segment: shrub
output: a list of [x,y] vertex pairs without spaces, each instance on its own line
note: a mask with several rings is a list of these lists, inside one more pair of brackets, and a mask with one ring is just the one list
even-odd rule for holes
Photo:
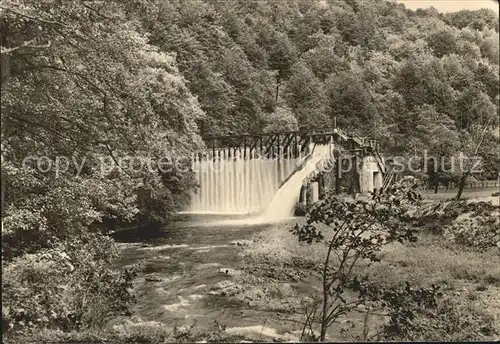
[[459,201],[445,201],[423,207],[415,214],[417,216],[418,220],[416,224],[432,234],[443,234],[446,227],[452,225],[461,215],[468,214],[472,217],[479,217],[484,216],[491,217],[494,212],[498,211],[498,207],[488,202],[469,202],[465,200]]
[[305,216],[307,212],[307,205],[299,202],[295,204],[294,212],[294,216]]
[[120,341],[125,342],[152,343],[161,343],[172,339],[174,329],[170,328],[161,322],[151,321],[138,321],[134,322],[129,320],[122,324],[116,325],[113,328],[112,335]]
[[484,313],[484,311],[471,303],[463,300],[457,301],[453,297],[442,294],[440,288],[433,286],[426,288],[412,288],[408,285],[384,292],[382,298],[389,309],[389,322],[384,326],[381,336],[383,340],[426,341],[434,340],[445,341],[462,341],[487,339],[496,334],[493,317]]
[[306,216],[308,212],[309,212],[313,205],[309,204],[306,204],[299,202],[295,204],[294,216]]
[[[357,279],[352,270],[363,261],[380,261],[379,254],[382,248],[389,243],[396,241],[403,242],[407,240],[415,241],[416,237],[412,227],[413,215],[409,213],[412,208],[420,203],[421,197],[418,191],[418,185],[413,177],[408,177],[387,190],[373,193],[371,200],[344,201],[334,196],[330,196],[314,205],[309,214],[305,226],[296,225],[292,231],[299,241],[310,244],[315,243],[321,243],[327,247],[327,253],[324,262],[318,271],[322,284],[322,300],[318,304],[319,309],[320,340],[325,341],[327,328],[331,326],[339,317],[344,315],[365,301],[364,295],[360,293],[354,300],[350,300],[345,293],[345,289],[353,287],[352,283]],[[308,313],[305,323],[313,331],[313,324]],[[316,309],[314,309],[312,314],[316,314]],[[326,238],[323,231],[327,233]]]
[[491,214],[460,219],[445,228],[444,235],[446,239],[457,244],[477,250],[482,250],[497,247],[500,249],[500,223],[498,213]]
[[26,254],[7,263],[3,263],[2,293],[3,313],[4,320],[13,334],[27,334],[39,328],[51,328],[66,331],[77,330],[94,327],[100,324],[112,315],[126,313],[130,304],[134,301],[132,291],[132,281],[137,272],[137,265],[123,271],[111,269],[109,265],[110,261],[117,253],[112,239],[93,233],[81,238],[56,244],[54,248],[44,249],[32,254]]

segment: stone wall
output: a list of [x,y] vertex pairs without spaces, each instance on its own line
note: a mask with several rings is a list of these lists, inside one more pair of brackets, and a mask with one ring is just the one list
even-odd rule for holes
[[368,156],[363,158],[360,168],[359,172],[360,180],[360,192],[363,193],[371,192],[382,187],[383,179],[383,175],[378,164],[376,159],[372,156]]

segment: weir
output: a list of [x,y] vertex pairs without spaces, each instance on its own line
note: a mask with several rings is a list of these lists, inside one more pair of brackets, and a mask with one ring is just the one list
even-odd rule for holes
[[[350,151],[365,158],[369,155],[379,162],[378,143],[373,140],[366,140],[356,135],[345,133],[338,129],[325,128],[307,132],[291,132],[205,138],[205,142],[208,150],[192,155],[192,168],[196,175],[199,185],[198,190],[192,195],[190,206],[185,213],[206,214],[259,214],[262,219],[273,220],[292,216],[295,204],[299,201],[302,186],[311,182],[321,172],[323,165],[335,163],[334,153]],[[313,186],[313,199],[317,198],[318,191],[316,182]],[[374,172],[366,170],[364,179],[370,178]],[[370,182],[367,188],[373,188],[376,183]],[[380,170],[380,176],[386,171]]]
[[198,192],[192,196],[189,212],[193,213],[228,214],[246,214],[257,213],[265,210],[286,178],[293,173],[303,158],[301,153],[294,155],[290,146],[284,149],[280,155],[267,156],[256,150],[247,147],[236,151],[229,148],[218,148],[207,152],[207,154],[194,156],[192,165],[200,186]]

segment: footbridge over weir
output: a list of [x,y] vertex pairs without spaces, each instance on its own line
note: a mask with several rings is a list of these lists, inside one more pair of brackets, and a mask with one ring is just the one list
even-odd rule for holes
[[192,165],[200,187],[192,196],[188,212],[203,214],[250,214],[270,212],[276,212],[277,216],[290,216],[296,201],[306,202],[305,193],[309,193],[309,200],[313,202],[318,200],[321,192],[318,180],[327,173],[336,175],[336,188],[339,192],[340,178],[339,173],[342,167],[342,160],[348,157],[364,163],[351,165],[359,177],[359,192],[366,192],[383,186],[384,182],[383,178],[386,173],[384,162],[379,153],[379,141],[363,138],[352,133],[345,132],[337,128],[322,128],[309,131],[280,132],[251,135],[204,137],[206,150],[193,154]]

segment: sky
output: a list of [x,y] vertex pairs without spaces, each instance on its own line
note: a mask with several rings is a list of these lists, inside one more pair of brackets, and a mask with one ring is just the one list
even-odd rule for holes
[[397,2],[405,4],[406,7],[411,9],[424,8],[434,6],[439,12],[452,12],[461,10],[465,9],[470,10],[476,10],[482,8],[488,8],[494,10],[498,15],[499,11],[499,5],[497,1],[491,0],[396,0]]

